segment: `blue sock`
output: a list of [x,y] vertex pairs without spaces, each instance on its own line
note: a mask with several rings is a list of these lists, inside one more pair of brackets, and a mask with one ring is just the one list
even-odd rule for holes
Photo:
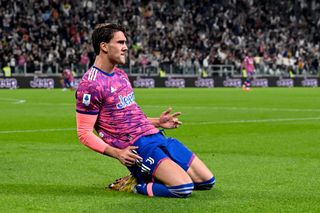
[[214,186],[215,182],[215,177],[213,177],[207,181],[202,182],[198,183],[194,183],[194,189],[197,190],[208,190],[212,188]]
[[192,183],[179,185],[177,186],[168,187],[162,184],[158,183],[150,183],[146,184],[138,184],[136,187],[137,193],[152,196],[171,197],[178,197],[183,198],[188,196],[191,194],[194,187],[194,184]]

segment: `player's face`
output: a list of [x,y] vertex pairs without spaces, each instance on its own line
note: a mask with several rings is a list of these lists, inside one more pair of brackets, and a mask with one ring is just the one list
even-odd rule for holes
[[126,53],[128,49],[127,45],[126,44],[126,38],[123,32],[119,31],[114,33],[114,37],[112,38],[108,44],[108,56],[110,60],[111,61],[115,64],[125,64],[126,60]]

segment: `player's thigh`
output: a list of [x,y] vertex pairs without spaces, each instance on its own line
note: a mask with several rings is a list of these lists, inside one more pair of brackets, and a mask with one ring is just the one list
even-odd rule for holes
[[176,163],[169,158],[164,158],[159,164],[153,175],[157,180],[164,184],[168,186],[175,186],[190,183],[192,183],[192,181],[188,174]]
[[180,167],[184,169],[191,178],[193,182],[201,182],[206,181],[212,178],[213,174],[212,173],[204,163],[191,151],[183,144],[176,139],[172,138],[168,138],[168,145],[169,146],[165,147],[166,151],[172,160],[176,162]]
[[176,139],[174,138],[167,138],[168,142],[167,146],[161,148],[165,151],[164,152],[170,157],[170,159],[177,163],[180,167],[186,171],[189,169],[190,165],[193,160],[194,156],[194,153],[190,150],[183,144]]
[[188,174],[191,178],[193,182],[201,182],[206,181],[212,178],[213,176],[212,172],[211,172],[205,164],[195,155],[193,160],[190,165],[189,169],[187,171]]

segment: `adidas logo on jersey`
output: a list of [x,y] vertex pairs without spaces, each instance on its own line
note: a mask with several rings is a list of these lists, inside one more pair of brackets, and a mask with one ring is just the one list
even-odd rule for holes
[[111,86],[110,90],[111,92],[112,93],[113,93],[117,90]]

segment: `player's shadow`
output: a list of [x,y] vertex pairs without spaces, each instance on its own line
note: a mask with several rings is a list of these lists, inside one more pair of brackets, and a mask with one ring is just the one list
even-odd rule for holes
[[102,196],[104,195],[106,191],[103,187],[99,186],[90,186],[72,185],[52,184],[48,185],[44,184],[27,184],[18,183],[14,184],[0,184],[0,194],[9,195],[19,195],[24,194],[37,195],[39,194],[44,195],[48,194],[49,195],[62,195],[66,196],[83,195],[93,195],[97,196],[101,195]]
[[[119,195],[120,197],[124,193],[118,193],[114,191],[107,189],[102,188],[104,187],[98,186],[86,186],[76,185],[48,184],[25,184],[21,183],[11,184],[5,184],[1,183],[0,186],[0,195],[39,195],[70,196],[77,196],[81,195],[86,196],[105,196],[111,192],[113,197]],[[220,190],[214,189],[209,191],[194,191],[191,197],[211,200],[213,196],[214,197],[219,197],[223,196],[223,192]],[[129,196],[134,196],[134,194],[130,193],[125,193]],[[212,195],[208,196],[208,194],[209,193]],[[144,195],[140,197],[145,197]],[[162,197],[157,197],[160,198]]]
[[201,198],[203,200],[212,200],[214,198],[222,197],[224,196],[224,192],[220,189],[216,188],[209,190],[194,190],[191,196],[192,197]]

